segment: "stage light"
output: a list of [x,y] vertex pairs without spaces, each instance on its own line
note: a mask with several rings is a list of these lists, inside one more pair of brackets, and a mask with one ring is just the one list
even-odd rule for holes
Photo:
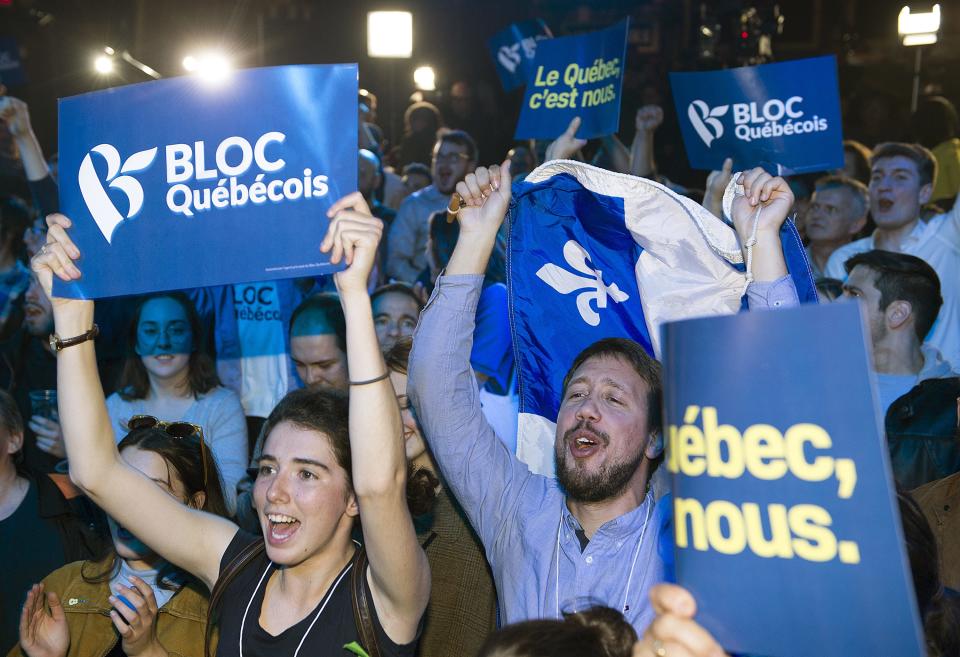
[[368,43],[368,56],[378,58],[410,58],[412,54],[413,38],[412,13],[404,11],[376,11],[368,13],[367,29]]
[[423,66],[416,68],[413,74],[414,82],[417,89],[424,91],[434,91],[436,88],[436,75],[433,68],[429,66]]
[[911,46],[931,45],[937,43],[938,38],[936,34],[918,34],[914,35],[905,35],[902,41],[902,45],[910,47]]
[[182,60],[182,64],[185,70],[195,74],[202,79],[208,82],[217,83],[221,82],[227,78],[232,69],[232,66],[228,58],[220,52],[212,51],[198,55],[188,55]]
[[[935,4],[930,12],[922,12],[912,13],[909,6],[903,6],[898,16],[898,33],[903,39],[903,45],[928,45],[936,42],[941,23],[940,4]],[[922,35],[925,39],[910,39],[911,43],[907,43],[909,36],[917,37]]]
[[94,68],[99,74],[104,75],[111,73],[114,69],[114,63],[112,58],[106,55],[99,55],[94,61]]

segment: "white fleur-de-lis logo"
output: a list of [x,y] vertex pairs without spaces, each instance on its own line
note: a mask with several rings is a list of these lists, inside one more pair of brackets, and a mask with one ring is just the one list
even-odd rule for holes
[[[618,303],[628,300],[629,296],[618,288],[617,284],[604,285],[601,271],[593,268],[589,253],[576,241],[568,240],[563,248],[563,254],[566,261],[571,267],[586,276],[580,276],[554,264],[546,264],[537,271],[536,275],[548,285],[561,294],[568,294],[580,290],[585,290],[576,297],[576,304],[581,317],[590,326],[598,326],[600,322],[599,310],[607,307],[608,298]],[[591,302],[595,302],[596,310],[591,306]]]

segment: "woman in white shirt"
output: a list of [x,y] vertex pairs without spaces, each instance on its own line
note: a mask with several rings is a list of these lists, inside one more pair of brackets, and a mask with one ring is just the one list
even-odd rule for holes
[[129,337],[130,351],[116,392],[106,400],[115,436],[126,436],[128,419],[136,415],[152,415],[162,420],[191,422],[202,427],[205,441],[210,448],[222,475],[225,497],[230,514],[235,513],[237,481],[245,474],[248,446],[245,417],[239,399],[235,393],[221,386],[212,358],[200,348],[202,332],[199,317],[194,306],[185,295],[178,293],[166,293],[150,297],[141,304],[134,316]]

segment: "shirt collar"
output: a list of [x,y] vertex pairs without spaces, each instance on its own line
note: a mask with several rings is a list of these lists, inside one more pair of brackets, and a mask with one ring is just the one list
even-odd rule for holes
[[[648,490],[643,502],[636,508],[603,524],[597,531],[592,540],[599,536],[603,536],[615,539],[627,537],[641,531],[647,522],[653,518],[655,501],[652,489]],[[564,500],[562,507],[562,521],[566,527],[573,531],[583,530],[582,526],[576,517],[572,514]]]

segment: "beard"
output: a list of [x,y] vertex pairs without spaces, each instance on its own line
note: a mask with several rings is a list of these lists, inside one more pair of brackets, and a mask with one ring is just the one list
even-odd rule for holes
[[574,434],[585,429],[599,438],[602,445],[607,446],[610,441],[607,434],[597,431],[583,420],[565,433],[563,439],[555,444],[555,462],[558,481],[570,499],[582,503],[593,503],[615,498],[625,491],[643,460],[645,451],[641,450],[632,458],[613,463],[603,464],[596,472],[588,473],[578,466],[575,459],[573,465],[567,463],[567,444]]

